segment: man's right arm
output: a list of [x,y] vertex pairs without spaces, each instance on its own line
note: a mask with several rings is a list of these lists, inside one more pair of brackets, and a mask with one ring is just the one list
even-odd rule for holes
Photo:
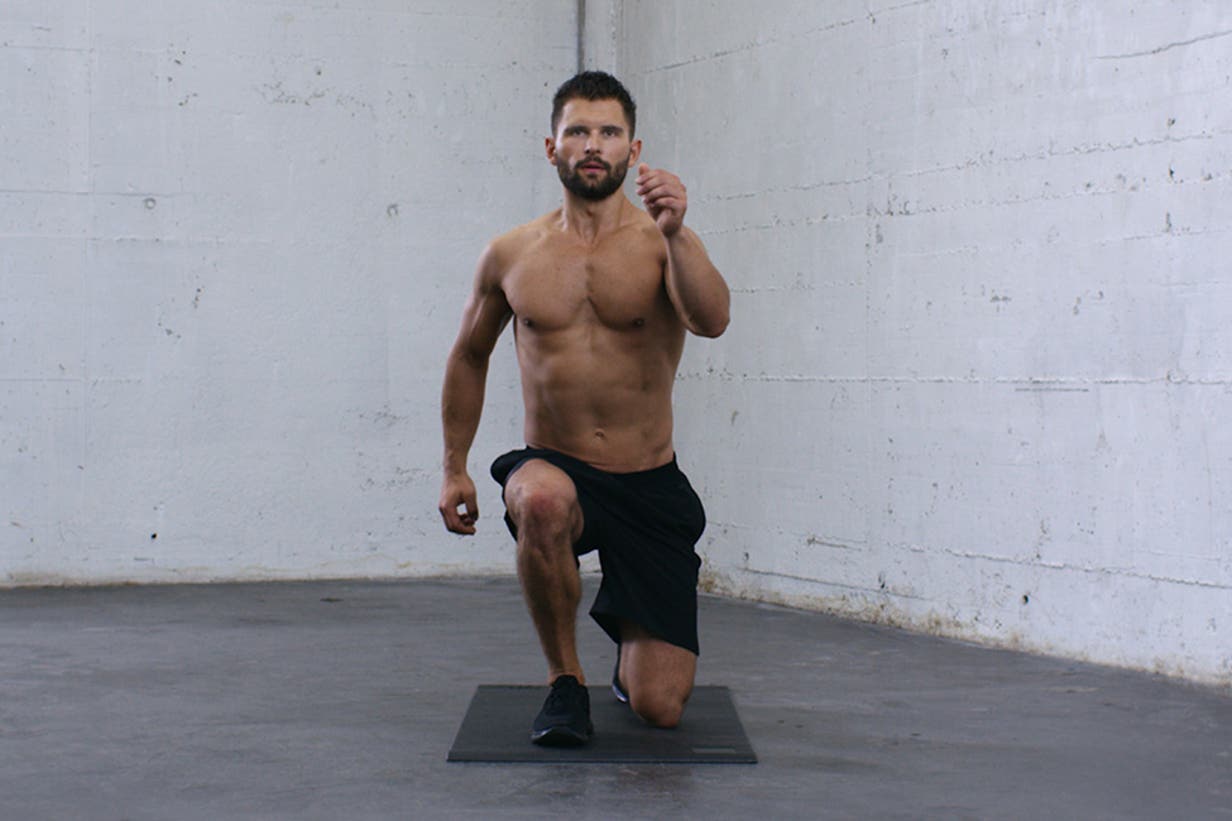
[[494,242],[482,254],[478,264],[473,289],[464,309],[459,334],[447,359],[442,396],[442,420],[444,439],[443,482],[439,508],[447,530],[468,535],[475,533],[478,513],[476,488],[467,471],[467,458],[481,417],[489,358],[498,338],[512,314],[501,287],[502,266]]

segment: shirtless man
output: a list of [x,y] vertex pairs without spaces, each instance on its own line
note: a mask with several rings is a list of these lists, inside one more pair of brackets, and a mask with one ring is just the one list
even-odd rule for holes
[[[448,531],[473,535],[478,517],[476,489],[467,471],[467,457],[481,416],[489,357],[506,323],[513,322],[525,410],[525,448],[497,458],[491,473],[503,485],[507,525],[517,540],[517,574],[548,665],[549,696],[532,727],[532,741],[550,745],[584,744],[592,734],[588,696],[575,642],[576,611],[582,594],[576,555],[598,548],[604,578],[590,614],[618,644],[612,690],[648,723],[661,728],[676,727],[693,686],[697,658],[696,589],[699,560],[693,549],[705,526],[703,507],[675,461],[671,393],[687,330],[705,338],[722,335],[729,321],[729,291],[696,234],[682,224],[687,204],[685,187],[674,174],[638,163],[643,144],[634,138],[636,107],[618,80],[602,72],[583,72],[562,85],[556,93],[546,154],[563,184],[563,207],[494,239],[482,253],[457,339],[448,357],[443,391],[444,477],[439,509]],[[647,210],[637,208],[620,189],[629,167],[637,167],[637,191]]]

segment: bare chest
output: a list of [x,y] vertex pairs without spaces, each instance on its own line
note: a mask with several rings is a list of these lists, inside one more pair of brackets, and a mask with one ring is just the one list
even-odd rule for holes
[[670,306],[664,289],[662,256],[652,247],[620,247],[611,243],[597,248],[561,243],[545,243],[526,252],[511,268],[504,281],[505,295],[521,328],[545,332],[564,329],[583,324],[597,323],[612,329],[637,329],[656,322]]

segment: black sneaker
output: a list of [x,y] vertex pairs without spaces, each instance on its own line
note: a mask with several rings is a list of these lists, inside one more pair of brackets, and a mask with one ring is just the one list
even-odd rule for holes
[[615,667],[613,673],[611,689],[613,693],[618,701],[625,704],[629,704],[629,696],[622,688],[619,677],[620,665],[620,647],[618,644]]
[[589,692],[573,675],[561,675],[554,681],[543,707],[532,726],[531,741],[542,746],[577,746],[587,743],[593,733],[593,726],[590,717]]

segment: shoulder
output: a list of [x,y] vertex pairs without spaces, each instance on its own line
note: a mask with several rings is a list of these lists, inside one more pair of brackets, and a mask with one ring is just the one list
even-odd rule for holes
[[505,274],[523,252],[529,240],[528,225],[518,227],[492,238],[484,248],[479,257],[477,274],[480,283],[490,285],[499,285]]
[[654,220],[645,209],[628,200],[623,221],[626,226],[634,228],[640,234],[645,234],[651,231],[658,232],[657,226]]
[[559,212],[546,214],[532,221],[516,227],[493,238],[484,249],[481,259],[481,267],[490,269],[494,272],[502,272],[506,270],[538,243],[548,234],[554,217],[559,218]]
[[634,207],[631,214],[626,223],[626,228],[636,240],[639,247],[645,246],[666,257],[666,249],[663,236],[653,218],[644,210]]

